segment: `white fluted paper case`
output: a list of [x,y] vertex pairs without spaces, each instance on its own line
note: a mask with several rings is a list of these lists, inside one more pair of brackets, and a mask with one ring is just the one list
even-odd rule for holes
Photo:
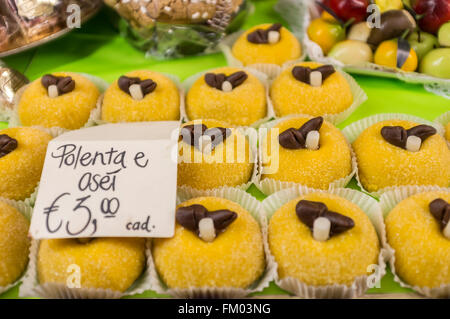
[[[106,88],[102,91],[103,93],[99,97],[97,101],[95,109],[91,111],[90,117],[88,122],[92,122],[96,125],[108,124],[111,122],[102,119],[102,105],[103,101],[104,93],[109,85],[109,83]],[[176,75],[161,72],[161,74],[165,76],[171,80],[176,86],[178,90],[179,94],[180,121],[182,120],[182,113],[185,107],[184,105],[185,101],[185,92],[180,80]],[[118,122],[121,123],[127,123],[125,122]]]
[[[380,199],[380,206],[385,219],[395,206],[405,199],[419,193],[434,191],[445,191],[450,193],[450,188],[443,188],[435,186],[406,186],[402,187],[393,188],[383,194]],[[417,292],[425,296],[435,298],[450,298],[450,284],[440,286],[434,288],[426,287],[412,286],[402,280],[396,272],[395,261],[395,250],[387,243],[386,249],[388,250],[388,261],[392,272],[394,276],[394,281],[398,283],[403,287],[412,289]]]
[[151,289],[161,294],[168,294],[177,298],[242,298],[254,292],[258,292],[269,286],[269,283],[275,278],[276,270],[276,265],[269,252],[267,237],[267,222],[265,216],[262,211],[261,203],[255,198],[249,194],[237,188],[224,187],[205,191],[189,189],[179,189],[177,196],[177,204],[179,204],[193,198],[205,196],[221,197],[237,203],[249,212],[255,219],[260,224],[263,241],[265,255],[266,267],[262,276],[254,283],[249,287],[245,289],[232,287],[193,287],[188,289],[172,288],[167,288],[160,278],[155,267],[151,254],[149,263],[151,271]]
[[[409,121],[420,124],[424,124],[432,126],[436,129],[438,134],[442,136],[444,131],[442,125],[436,122],[432,122],[412,115],[400,113],[381,113],[383,114],[378,114],[364,118],[349,125],[342,130],[342,132],[347,139],[351,144],[355,141],[364,130],[377,123],[382,121],[389,120],[404,120]],[[393,186],[384,188],[379,190],[375,192],[370,192],[365,189],[362,184],[359,177],[359,172],[357,169],[356,176],[357,183],[361,190],[374,196],[379,197],[385,192],[399,186]]]
[[[1,201],[13,207],[19,211],[21,213],[29,220],[31,220],[31,217],[33,209],[29,203],[24,201],[17,201],[1,197],[0,196],[0,201]],[[4,286],[0,286],[0,295],[15,286],[19,284],[23,279],[25,275],[26,270],[16,281],[8,285]]]
[[[266,98],[267,107],[266,116],[263,118],[251,124],[250,127],[257,128],[262,124],[268,121],[275,116],[272,103],[270,99],[269,92],[269,83],[267,75],[261,72],[254,69],[243,67],[242,69],[250,73],[259,79],[262,84],[264,85]],[[192,86],[200,77],[214,69],[204,71],[200,72],[189,77],[183,82],[183,86],[187,96],[189,90]],[[180,114],[182,122],[187,122],[191,120],[188,116],[186,110],[186,105],[187,104],[183,103],[183,107],[181,109],[181,114]]]
[[[18,105],[21,97],[23,93],[29,84],[24,86],[19,90],[15,96],[14,101],[14,109],[8,114],[9,118],[9,127],[16,127],[21,125],[18,113]],[[90,74],[82,73],[77,73],[85,77],[95,84],[95,85],[102,94],[108,86],[108,83],[102,79],[96,76]],[[95,108],[91,110],[90,115],[87,121],[82,128],[89,127],[95,125],[94,119],[98,111],[96,106]],[[63,130],[68,131],[62,128],[54,127],[49,129],[58,130]]]
[[370,286],[374,286],[386,274],[386,263],[385,261],[388,257],[388,252],[385,248],[387,244],[385,226],[380,207],[377,201],[369,196],[355,190],[343,188],[337,188],[326,191],[313,189],[303,186],[297,186],[274,193],[265,199],[262,204],[268,221],[278,209],[291,200],[303,195],[317,192],[333,194],[345,198],[360,207],[363,212],[368,216],[376,231],[380,242],[380,252],[378,258],[378,263],[374,274],[357,277],[350,286],[338,284],[323,286],[312,286],[302,282],[295,278],[291,277],[280,279],[277,272],[275,282],[283,289],[303,298],[354,298],[362,296]]
[[147,263],[144,271],[141,275],[128,290],[124,292],[116,291],[110,289],[92,288],[70,288],[66,285],[58,283],[50,283],[40,284],[39,281],[37,269],[37,260],[40,240],[32,240],[29,258],[29,265],[23,278],[23,282],[19,290],[19,297],[39,297],[47,299],[117,299],[126,296],[143,293],[144,291],[149,290],[151,285],[150,276],[150,268],[148,262],[150,253],[150,240],[146,240],[146,245],[145,252]]
[[[260,175],[258,180],[255,184],[264,194],[269,195],[279,191],[283,189],[301,186],[301,184],[293,182],[283,181],[276,180],[272,178],[267,178],[261,179],[264,173],[262,149],[261,143],[260,146],[258,149],[258,158],[259,162],[258,166],[260,169]],[[350,174],[342,178],[336,180],[329,184],[329,189],[336,188],[342,188],[346,186],[357,172],[357,166],[356,157],[350,143],[348,145],[350,149],[351,153],[351,159],[352,169]],[[303,117],[310,117],[310,115],[291,115],[271,121],[262,125],[259,130],[259,139],[260,143],[264,141],[268,130],[272,128],[281,122],[298,116]]]
[[[236,127],[237,131],[242,134],[247,138],[252,156],[253,166],[252,174],[250,180],[240,185],[232,186],[221,186],[224,187],[232,187],[246,191],[252,184],[258,185],[261,177],[261,168],[259,159],[258,154],[259,156],[258,149],[258,135],[257,131],[253,128],[249,127]],[[183,185],[178,187],[179,190],[185,191],[195,191],[197,190],[187,185]],[[202,191],[208,191],[207,189]]]

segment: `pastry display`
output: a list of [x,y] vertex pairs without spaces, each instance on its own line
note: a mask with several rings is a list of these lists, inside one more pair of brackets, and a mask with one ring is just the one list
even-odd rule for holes
[[357,157],[359,178],[364,188],[370,192],[375,192],[391,186],[416,185],[435,185],[443,187],[448,187],[450,183],[450,151],[443,137],[439,135],[434,127],[405,120],[384,120],[376,123],[364,130],[352,144]]
[[249,65],[263,63],[281,65],[289,61],[299,59],[302,53],[302,49],[299,41],[291,32],[278,23],[273,24],[264,24],[252,27],[241,35],[233,45],[232,50],[233,56],[244,64],[242,65]]
[[84,19],[91,15],[99,9],[101,5],[101,0],[72,0],[70,1],[64,0],[42,1],[28,0],[5,0],[0,3],[0,52],[17,48],[46,38],[66,28],[67,24],[66,21],[70,11],[68,7],[71,3],[78,5],[82,19]]
[[279,279],[294,278],[305,284],[313,286],[322,286],[338,284],[349,286],[354,282],[357,277],[368,275],[368,265],[377,264],[380,246],[376,231],[369,218],[357,205],[342,197],[333,194],[316,192],[303,195],[286,203],[274,213],[269,222],[269,243],[270,249],[278,265]]
[[432,288],[437,288],[444,285],[450,285],[450,271],[449,267],[450,261],[450,191],[429,191],[416,194],[405,199],[398,203],[386,217],[386,223],[388,243],[395,251],[395,270],[398,276],[406,283],[413,286]]
[[302,62],[285,69],[273,82],[270,88],[270,95],[276,116],[281,117],[293,114],[305,114],[313,116],[322,116],[328,114],[337,114],[342,112],[349,108],[353,102],[353,95],[349,84],[345,77],[331,65],[325,65],[315,62]]
[[224,35],[237,30],[243,23],[249,11],[245,0],[209,0],[205,1],[195,0],[155,0],[151,1],[145,0],[122,1],[116,0],[105,0],[106,4],[114,9],[122,18],[121,23],[126,26],[127,40],[140,49],[144,50],[154,56],[162,58],[187,56],[201,53],[208,49],[214,49]]
[[22,127],[11,128],[0,130],[0,197],[3,197],[16,200],[23,200],[28,198],[35,190],[39,182],[45,158],[47,146],[48,142],[52,139],[51,135],[39,129]]
[[28,258],[30,242],[28,236],[29,221],[15,208],[0,199],[0,283],[0,287],[8,286],[17,280],[22,273],[23,273],[28,262]]
[[54,239],[42,240],[39,244],[39,249],[37,259],[37,267],[38,277],[40,284],[51,283],[66,285],[68,274],[67,270],[70,265],[75,264],[80,267],[81,275],[81,288],[94,288],[109,289],[115,291],[124,292],[130,287],[142,273],[146,264],[145,247],[145,238],[93,238],[89,240],[67,239]]
[[[267,178],[279,181],[296,183],[318,189],[328,189],[330,184],[351,174],[352,170],[352,157],[349,144],[343,134],[335,127],[321,117],[314,118],[303,116],[298,116],[282,120],[269,130],[265,138],[261,141],[262,153],[263,173],[262,177],[263,181]],[[267,174],[267,170],[276,165],[278,161],[278,169]]]
[[183,124],[180,133],[178,175],[177,182],[179,186],[188,186],[195,189],[208,189],[217,188],[223,186],[238,186],[247,183],[251,178],[255,159],[248,140],[241,131],[231,127],[226,123],[214,120],[197,120]]
[[134,71],[122,76],[109,87],[105,92],[102,101],[102,112],[101,119],[105,121],[114,123],[121,122],[160,121],[178,120],[180,116],[180,94],[176,85],[171,79],[157,72],[143,70],[141,71]]
[[[400,71],[421,73],[439,78],[450,79],[450,2],[446,0],[418,0],[410,3],[398,1],[377,1],[373,2],[365,0],[358,1],[348,0],[326,0],[312,5],[315,10],[323,11],[321,15],[312,17],[306,33],[309,39],[319,47],[323,54],[347,66],[357,67],[363,70],[372,70],[381,71],[386,73]],[[375,18],[373,4],[377,5],[380,12],[379,18]],[[318,58],[314,56],[309,58]]]
[[24,89],[17,106],[18,117],[22,125],[27,126],[58,127],[66,129],[78,129],[84,126],[87,122],[90,116],[91,111],[96,107],[96,103],[100,93],[95,84],[85,77],[77,73],[59,72],[52,74],[48,74],[32,82]]
[[190,120],[203,119],[214,119],[226,122],[232,125],[243,126],[248,126],[264,118],[267,114],[267,105],[265,88],[262,82],[254,75],[246,70],[229,67],[223,67],[217,69],[211,70],[198,78],[189,90],[186,97],[186,113]]
[[170,288],[226,287],[231,288],[247,288],[261,276],[265,267],[265,261],[262,235],[259,224],[252,215],[238,204],[227,199],[215,197],[199,197],[186,201],[177,207],[175,234],[173,238],[154,238],[153,243],[153,256],[157,272],[165,284]]

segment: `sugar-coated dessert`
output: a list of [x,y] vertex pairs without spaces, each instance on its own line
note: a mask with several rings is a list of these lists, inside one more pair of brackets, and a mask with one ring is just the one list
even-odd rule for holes
[[278,23],[274,24],[264,24],[253,27],[242,34],[233,45],[232,50],[233,56],[239,60],[245,65],[249,65],[263,63],[281,65],[286,62],[300,58],[302,50],[299,40],[288,30]]
[[81,274],[81,288],[94,288],[109,289],[122,292],[126,291],[136,280],[142,273],[144,269],[146,261],[145,252],[145,238],[95,238],[86,240],[72,239],[56,239],[42,240],[40,243],[37,261],[37,267],[38,277],[40,284],[50,283],[54,283],[66,285],[68,277],[71,273],[66,270],[70,265],[75,264],[80,267]]
[[263,174],[262,178],[269,178],[280,181],[297,183],[317,189],[327,189],[331,183],[349,175],[352,170],[352,160],[350,146],[343,134],[335,126],[319,117],[313,118],[306,116],[299,116],[283,120],[270,129],[262,142]]
[[199,197],[186,201],[177,207],[175,233],[173,238],[155,238],[153,242],[153,256],[156,268],[163,282],[170,288],[221,287],[247,288],[261,276],[265,267],[265,261],[262,234],[258,222],[243,208],[239,204],[223,198],[211,197]]
[[34,191],[40,179],[46,153],[48,143],[52,138],[52,136],[40,129],[28,127],[19,127],[0,130],[0,197],[3,197],[16,200],[23,200],[29,197]]
[[405,120],[387,120],[376,123],[363,131],[353,143],[353,147],[357,157],[359,177],[361,182],[365,189],[371,192],[378,191],[384,188],[392,186],[417,185],[434,185],[445,187],[450,185],[450,151],[443,137],[438,134],[433,126],[423,125]]
[[368,275],[368,265],[377,264],[380,247],[375,229],[366,214],[357,206],[348,200],[336,195],[324,193],[309,193],[290,201],[277,210],[271,218],[269,224],[269,246],[278,266],[279,279],[290,277],[298,279],[302,283],[314,286],[320,286],[338,284],[351,285],[358,276]]
[[238,68],[228,67],[214,69],[203,75],[193,84],[188,93],[186,99],[186,112],[190,120],[201,119],[214,119],[224,121],[234,125],[247,126],[265,117],[267,113],[266,98],[265,88],[258,78],[249,72]]
[[178,166],[178,176],[177,181],[179,186],[188,186],[197,189],[210,189],[225,186],[238,186],[246,183],[251,179],[254,162],[248,139],[238,130],[223,122],[214,120],[196,120],[184,124],[180,132],[179,152],[180,160]]
[[313,116],[322,116],[326,114],[337,114],[342,112],[349,108],[353,102],[353,95],[349,83],[341,73],[335,70],[333,66],[314,62],[302,62],[285,69],[273,82],[270,89],[270,96],[272,100],[275,112],[278,117],[294,114],[305,114]]
[[156,72],[145,70],[141,70],[128,73],[122,76],[109,87],[105,92],[102,103],[102,120],[113,123],[122,122],[163,121],[178,120],[180,116],[180,95],[176,84],[166,76]]
[[450,285],[450,197],[450,191],[429,191],[411,196],[398,203],[387,216],[385,221],[386,225],[388,243],[395,251],[395,271],[402,280],[413,286],[435,288],[444,285]]
[[29,222],[17,209],[2,201],[0,201],[0,286],[6,286],[15,282],[24,271],[28,261],[29,250],[30,242],[27,236],[28,234]]
[[48,74],[34,81],[23,91],[18,104],[18,113],[21,124],[25,126],[60,127],[67,129],[78,129],[84,126],[87,122],[90,116],[91,111],[96,107],[96,103],[100,93],[95,84],[85,77],[77,73],[61,72]]

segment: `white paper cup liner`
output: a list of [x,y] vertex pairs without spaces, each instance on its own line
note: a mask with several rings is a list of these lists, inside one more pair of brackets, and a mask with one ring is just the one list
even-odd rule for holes
[[40,284],[38,279],[37,266],[37,260],[39,248],[39,240],[32,240],[30,251],[29,264],[23,279],[23,282],[19,290],[19,297],[39,297],[47,299],[117,299],[125,296],[142,293],[147,290],[149,290],[151,285],[150,276],[150,268],[148,262],[151,253],[150,246],[150,240],[146,239],[146,243],[145,252],[147,260],[146,268],[142,274],[128,290],[124,292],[116,291],[110,289],[92,288],[68,288],[66,285],[58,283],[50,283]]
[[[233,186],[228,186],[224,185],[220,187],[231,187],[240,189],[246,191],[253,183],[258,186],[261,176],[261,169],[260,162],[258,156],[258,135],[257,131],[253,128],[249,127],[236,127],[235,129],[241,134],[247,138],[252,156],[253,160],[253,167],[252,174],[249,181],[245,183],[239,185]],[[191,187],[186,185],[182,185],[178,188],[188,190],[195,190]],[[206,189],[201,191],[207,191]]]
[[[258,161],[259,159],[258,167],[260,168],[260,172],[258,182],[256,185],[264,194],[269,195],[279,191],[283,189],[301,186],[301,184],[293,182],[277,180],[269,177],[262,179],[262,176],[264,172],[262,152],[262,144],[265,139],[266,135],[266,130],[259,130],[259,139],[260,145],[258,155]],[[357,163],[355,154],[349,142],[348,146],[349,146],[351,154],[352,169],[350,174],[346,176],[336,180],[329,184],[329,189],[336,188],[342,188],[346,186],[357,173]],[[281,122],[292,118],[299,117],[312,117],[309,115],[292,115],[277,119],[261,125],[260,129],[270,129]]]
[[[415,116],[399,113],[381,113],[383,114],[378,114],[364,118],[349,125],[342,130],[342,132],[349,142],[353,143],[364,130],[377,123],[382,121],[389,120],[404,120],[414,122],[420,124],[424,124],[433,126],[437,131],[438,134],[442,136],[444,131],[442,125],[438,123],[434,123]],[[370,192],[365,189],[361,183],[359,175],[359,171],[357,169],[356,177],[357,183],[363,192],[365,192],[374,196],[379,197],[385,192],[389,190],[399,186],[392,186],[381,189],[375,192]]]
[[[1,197],[0,196],[0,201],[5,203],[15,208],[16,209],[26,217],[29,221],[31,220],[32,210],[33,210],[31,206],[23,201],[16,201],[9,199]],[[0,286],[0,295],[5,292],[22,282],[23,278],[25,274],[25,270],[24,273],[14,282],[8,285],[4,286]]]
[[[435,122],[443,126],[444,134],[445,132],[445,128],[448,123],[450,123],[450,111],[448,111],[435,119]],[[450,149],[450,140],[447,140],[447,144],[449,147]]]
[[[18,110],[18,105],[21,97],[24,91],[28,86],[29,84],[22,87],[16,94],[14,104],[14,110],[10,112],[9,123],[9,127],[13,127],[22,126],[19,119]],[[84,73],[77,73],[85,77],[95,84],[101,94],[105,91],[108,86],[108,83],[102,79],[96,76]],[[98,111],[96,106],[95,108],[91,110],[90,115],[87,121],[81,128],[89,127],[95,125],[95,123],[93,119]],[[49,129],[69,131],[66,129],[57,127],[53,127]]]
[[[432,191],[443,191],[450,192],[450,188],[443,188],[435,186],[405,186],[401,187],[393,188],[383,194],[380,199],[380,205],[384,218],[403,200],[416,194]],[[400,278],[396,272],[395,261],[395,250],[387,243],[386,249],[388,250],[388,261],[392,272],[394,276],[394,281],[400,284],[401,287],[413,289],[415,291],[425,296],[435,298],[450,298],[450,284],[440,286],[435,288],[414,286],[409,285]]]
[[[336,125],[337,125],[345,120],[362,104],[368,99],[367,95],[352,76],[338,68],[335,67],[336,72],[338,72],[345,78],[349,85],[353,97],[353,101],[351,105],[346,109],[340,113],[332,114],[324,114],[320,115],[326,120]],[[283,71],[287,68],[292,67],[292,63],[291,65],[287,65],[283,67],[281,71]],[[300,113],[298,114],[290,114],[293,115],[301,115]],[[273,104],[273,101],[270,102]]]
[[283,68],[290,65],[304,61],[306,57],[306,51],[304,47],[301,42],[301,38],[300,40],[294,32],[294,34],[299,41],[302,48],[302,52],[301,56],[297,59],[287,61],[281,65],[274,64],[268,63],[261,63],[246,65],[246,66],[232,54],[232,47],[238,39],[245,31],[240,31],[229,35],[222,40],[218,46],[224,55],[226,59],[228,66],[241,68],[245,67],[251,69],[261,72],[267,75],[268,79],[273,79],[278,76]]
[[340,284],[321,286],[314,286],[308,285],[295,278],[291,277],[280,279],[277,272],[276,280],[276,284],[285,290],[303,298],[353,298],[362,296],[369,288],[375,286],[386,273],[386,265],[385,261],[388,256],[388,252],[385,247],[387,246],[385,226],[380,207],[377,201],[369,196],[355,190],[343,188],[337,188],[326,191],[313,189],[303,186],[299,186],[286,189],[284,189],[267,197],[262,204],[268,220],[269,220],[276,211],[286,203],[300,196],[316,192],[333,194],[343,197],[357,205],[366,213],[373,225],[379,238],[380,244],[380,251],[378,259],[377,270],[374,274],[357,277],[353,283],[349,286]]
[[[160,74],[164,75],[172,81],[176,86],[178,90],[179,94],[179,98],[180,116],[179,120],[183,119],[181,115],[184,108],[185,98],[185,94],[184,89],[181,83],[179,78],[175,75],[162,72]],[[97,125],[112,123],[102,119],[102,105],[103,101],[104,93],[102,93],[99,97],[97,101],[96,107],[91,113],[89,121],[91,121]],[[128,123],[126,122],[117,122],[120,123]],[[106,91],[106,88],[105,90],[102,92]]]
[[274,261],[269,252],[267,237],[267,221],[265,216],[262,211],[261,203],[255,198],[249,194],[237,188],[223,187],[205,191],[190,189],[179,189],[177,196],[177,204],[179,204],[193,198],[205,196],[221,197],[237,203],[250,213],[260,225],[263,239],[266,266],[263,275],[254,283],[249,288],[219,287],[193,287],[188,289],[172,288],[167,288],[160,278],[155,267],[152,256],[150,255],[151,274],[152,282],[151,289],[161,294],[168,294],[177,298],[243,298],[251,293],[260,291],[269,286],[269,283],[275,278],[276,268]]
[[[251,124],[250,126],[254,128],[258,128],[261,124],[266,122],[275,116],[272,103],[270,99],[269,92],[269,83],[267,75],[257,70],[245,67],[241,67],[243,70],[248,72],[257,77],[264,86],[265,88],[267,108],[266,116]],[[216,68],[200,72],[189,77],[184,81],[182,85],[187,96],[189,90],[196,81],[202,76],[208,72],[212,71]],[[181,114],[180,114],[182,122],[189,122],[190,120],[187,114],[186,109],[186,103],[183,103],[183,107],[181,109]]]

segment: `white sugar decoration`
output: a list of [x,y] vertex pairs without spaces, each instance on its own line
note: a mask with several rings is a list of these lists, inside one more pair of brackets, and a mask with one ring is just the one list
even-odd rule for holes
[[56,85],[50,85],[48,88],[48,95],[50,98],[54,98],[58,97],[59,93],[58,95],[58,89]]
[[443,232],[444,236],[448,239],[450,239],[450,221],[443,230]]
[[212,151],[212,141],[211,136],[207,135],[202,135],[199,139],[199,148],[202,153],[206,154],[210,154]]
[[320,87],[322,84],[322,73],[318,71],[314,71],[310,73],[310,82],[311,86],[316,87]]
[[172,8],[168,6],[165,6],[164,9],[164,11],[169,12],[171,12]]
[[413,136],[409,136],[406,141],[406,148],[408,151],[415,152],[419,151],[422,143],[421,139],[417,136],[411,135]]
[[208,12],[204,12],[202,15],[203,20],[204,19],[208,18],[208,14],[209,16]]
[[213,219],[211,218],[202,218],[199,222],[199,237],[203,240],[207,242],[212,242],[215,238],[216,237]]
[[306,148],[310,150],[315,150],[319,149],[319,145],[320,135],[319,131],[315,130],[311,131],[307,134],[305,144]]
[[135,100],[142,100],[144,97],[141,87],[139,84],[132,84],[131,86],[130,84],[129,90],[131,97]]
[[280,38],[280,33],[277,31],[269,31],[268,34],[268,41],[270,44],[274,44],[279,42]]
[[320,241],[324,241],[328,240],[330,232],[331,227],[331,223],[330,220],[324,217],[319,217],[314,221],[313,228],[313,236],[315,240]]
[[231,92],[232,90],[232,84],[228,81],[224,81],[222,84],[222,91],[225,92]]
[[192,19],[198,19],[200,16],[200,12],[194,12],[196,13],[192,14]]

